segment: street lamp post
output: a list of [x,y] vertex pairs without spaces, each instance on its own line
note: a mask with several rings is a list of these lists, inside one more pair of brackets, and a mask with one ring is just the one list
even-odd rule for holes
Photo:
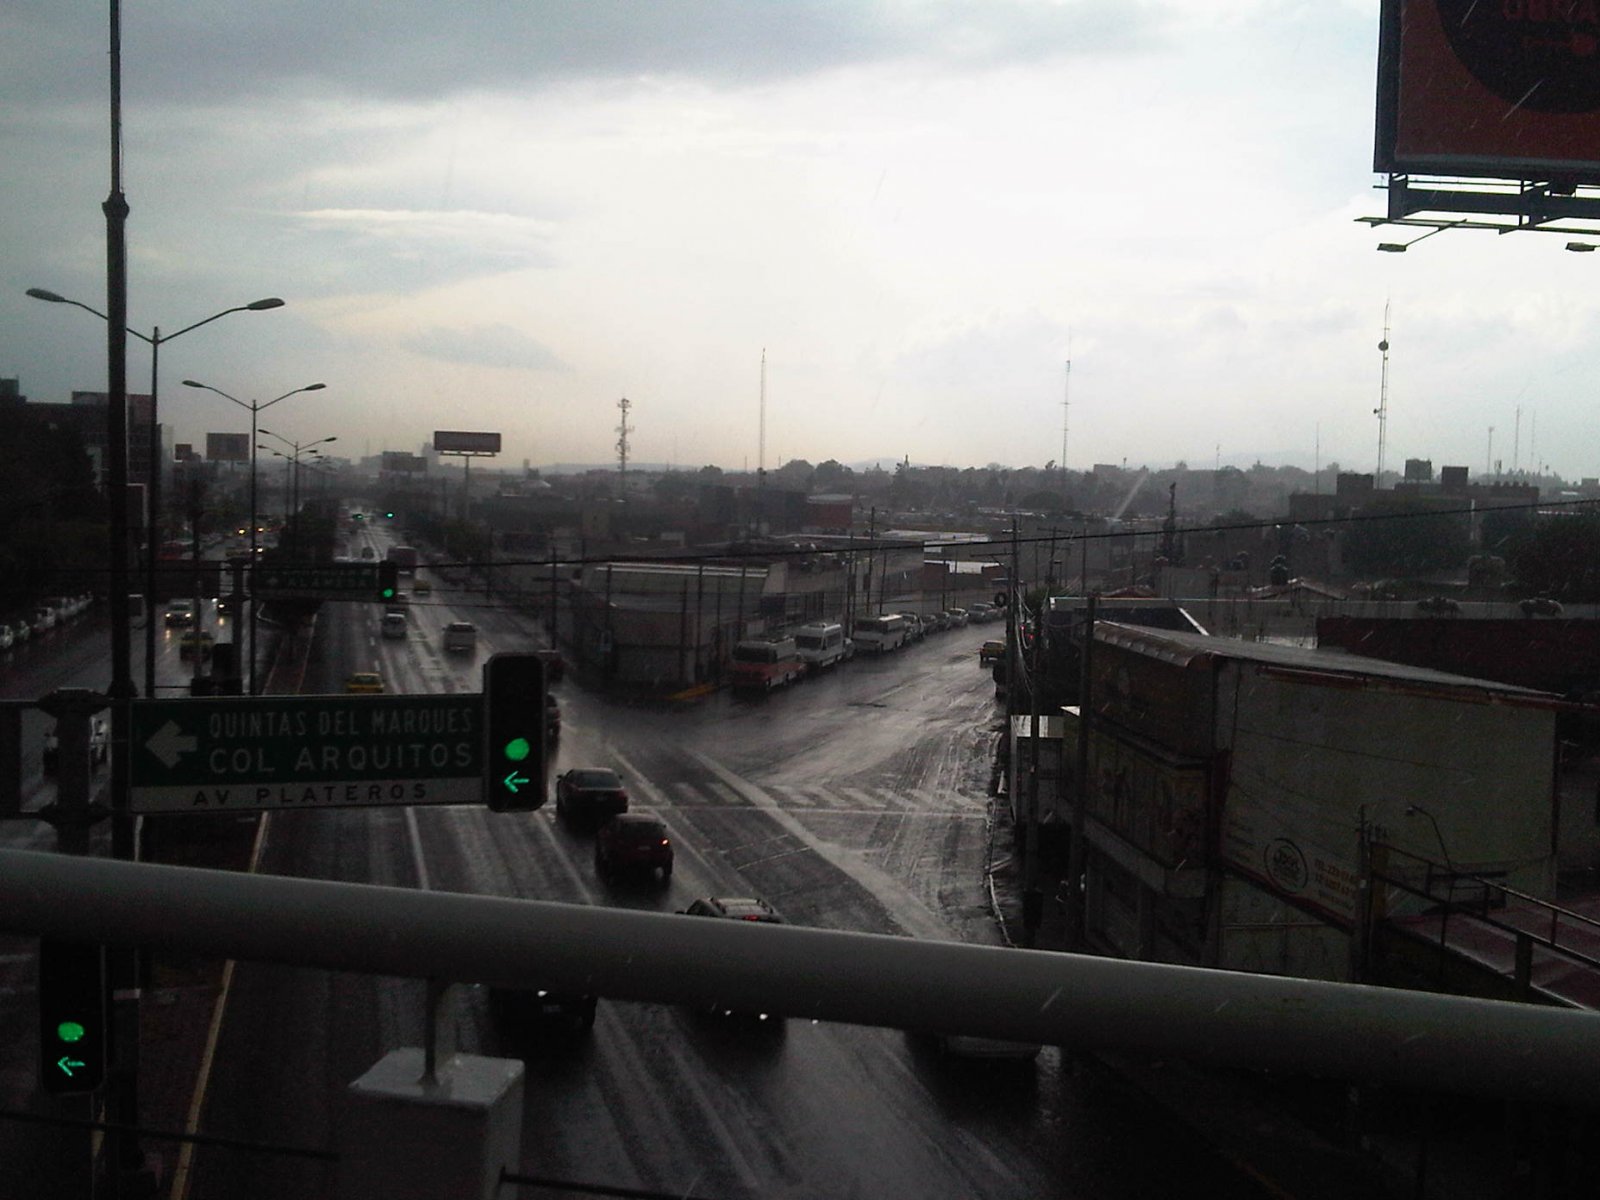
[[[250,555],[249,566],[252,583],[257,565],[257,458],[258,416],[259,412],[293,395],[324,389],[326,385],[320,382],[294,389],[266,402],[245,401],[204,383],[192,380],[183,380],[184,386],[210,391],[251,412],[250,530]],[[250,694],[257,694],[257,604],[252,596],[250,600],[249,645],[250,664],[249,677]],[[238,635],[236,625],[235,640]]]
[[336,435],[330,436],[304,443],[296,442],[263,427],[259,433],[275,438],[290,448],[292,454],[284,455],[279,451],[263,446],[256,447],[286,458],[288,462],[287,483],[292,478],[289,492],[286,496],[286,527],[290,522],[289,513],[298,518],[298,485],[301,454],[319,454],[315,447],[338,440]]
[[[148,477],[145,576],[145,697],[155,697],[155,628],[154,614],[158,555],[162,456],[160,452],[158,410],[159,353],[161,345],[197,328],[236,312],[261,311],[282,307],[285,303],[281,298],[269,297],[221,311],[163,337],[157,325],[149,336],[130,328],[125,331],[149,345],[152,351],[149,427],[150,463]],[[42,288],[28,288],[26,294],[30,297],[52,303],[72,305],[108,321],[106,315],[87,305]]]

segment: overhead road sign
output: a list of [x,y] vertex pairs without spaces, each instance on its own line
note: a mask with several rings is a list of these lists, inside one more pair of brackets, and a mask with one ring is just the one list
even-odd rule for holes
[[388,581],[389,597],[383,595],[385,585],[383,565],[376,561],[310,564],[261,564],[251,573],[250,590],[252,596],[259,599],[376,599],[393,598],[394,580]]
[[301,696],[134,701],[131,728],[131,805],[134,812],[232,812],[341,807],[483,803],[483,699],[480,693],[388,696]]

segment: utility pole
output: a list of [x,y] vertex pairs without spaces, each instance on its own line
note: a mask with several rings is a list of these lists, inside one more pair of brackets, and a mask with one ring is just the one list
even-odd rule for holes
[[1383,337],[1378,346],[1382,356],[1382,364],[1380,382],[1380,400],[1379,407],[1373,411],[1379,417],[1379,433],[1375,487],[1381,489],[1386,447],[1386,427],[1388,412],[1388,376],[1389,360],[1390,304],[1386,300]]
[[1070,400],[1070,379],[1071,361],[1069,356],[1065,364],[1065,374],[1063,408],[1063,419],[1061,465],[1063,492],[1067,485],[1067,464]]

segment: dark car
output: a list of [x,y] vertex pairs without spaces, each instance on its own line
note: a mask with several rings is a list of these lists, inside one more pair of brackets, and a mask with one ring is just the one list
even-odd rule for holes
[[1004,641],[996,640],[986,640],[979,648],[979,660],[980,666],[1000,661],[1004,657],[1006,650],[1006,645]]
[[559,817],[569,820],[575,819],[600,821],[627,811],[629,804],[628,794],[619,776],[611,768],[572,768],[558,776],[556,782],[556,810]]
[[1461,612],[1461,605],[1452,598],[1440,595],[1436,595],[1417,601],[1416,606],[1417,611],[1434,615],[1457,614]]
[[595,862],[597,873],[609,879],[624,871],[659,871],[662,882],[670,878],[673,869],[674,851],[664,822],[653,814],[642,812],[627,812],[613,817],[600,828],[596,837]]
[[[708,897],[694,901],[687,909],[679,911],[684,915],[708,917],[752,923],[785,924],[783,917],[766,901],[752,897]],[[778,1014],[766,1012],[752,1013],[735,1011],[720,1005],[713,1005],[708,1010],[711,1015],[726,1018],[746,1018],[777,1030],[783,1029],[783,1020]]]
[[554,1024],[564,1024],[582,1030],[591,1029],[595,1023],[597,999],[594,995],[564,992],[542,988],[527,990],[495,987],[490,990],[490,1005],[497,1022],[505,1025],[539,1027]]
[[1530,597],[1521,601],[1519,606],[1522,613],[1528,616],[1540,615],[1559,616],[1563,614],[1563,607],[1559,602],[1549,597]]

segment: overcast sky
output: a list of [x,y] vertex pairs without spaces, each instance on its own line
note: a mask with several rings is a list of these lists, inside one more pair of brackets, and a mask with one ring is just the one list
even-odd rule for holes
[[[1062,457],[1064,399],[1070,402],[1066,465],[1287,462],[1374,469],[1385,302],[1392,304],[1387,467],[1414,456],[1482,471],[1494,459],[1574,477],[1600,474],[1600,255],[1567,254],[1561,235],[1447,231],[1399,256],[1374,247],[1420,233],[1357,224],[1386,206],[1371,166],[1378,0],[1085,0],[546,2],[131,0],[123,12],[124,187],[129,203],[130,323],[171,332],[234,304],[281,295],[284,309],[231,315],[162,348],[161,413],[181,441],[249,427],[247,412],[179,383],[195,378],[248,401],[323,381],[327,390],[286,400],[261,422],[298,442],[333,435],[347,454],[419,448],[437,428],[502,431],[506,465],[614,461],[619,397],[631,400],[631,460],[754,469],[761,452],[761,355],[767,351],[765,464],[890,456],[924,464],[1040,466]],[[0,14],[0,372],[40,402],[106,386],[105,337],[95,317],[23,296],[37,285],[105,309],[103,202],[110,184],[105,6],[10,0]],[[147,390],[149,351],[130,342],[130,387]]]

